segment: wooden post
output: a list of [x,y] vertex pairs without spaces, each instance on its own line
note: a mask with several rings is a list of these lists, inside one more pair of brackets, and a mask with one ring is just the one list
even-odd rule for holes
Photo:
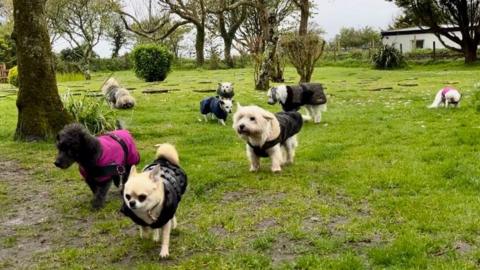
[[437,42],[433,41],[433,59],[435,62],[436,58],[436,43]]
[[400,51],[402,55],[403,53],[403,45],[404,44],[400,43]]

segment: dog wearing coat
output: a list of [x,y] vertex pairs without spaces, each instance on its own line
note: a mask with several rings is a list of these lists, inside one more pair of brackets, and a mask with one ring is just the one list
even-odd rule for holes
[[113,108],[122,109],[127,109],[131,108],[135,106],[135,99],[131,96],[129,91],[126,89],[121,87],[117,81],[114,77],[108,79],[102,87],[102,90],[101,90],[107,101]]
[[208,97],[203,99],[200,103],[200,111],[206,121],[208,121],[208,115],[211,115],[212,119],[217,118],[220,124],[225,125],[225,122],[228,116],[228,114],[232,112],[232,107],[233,107],[231,99],[224,99],[216,96],[214,97]]
[[96,209],[103,207],[107,193],[112,182],[118,187],[124,184],[126,180],[131,166],[139,163],[140,157],[133,138],[127,130],[116,130],[96,137],[90,134],[86,128],[80,124],[76,123],[65,126],[59,133],[56,140],[56,146],[58,150],[58,154],[54,163],[56,167],[63,169],[70,167],[75,162],[79,164],[79,169],[80,173],[90,188],[94,196],[92,203],[93,208]]
[[[254,172],[258,170],[260,166],[260,157],[270,157],[272,163],[271,168],[271,172],[279,172],[283,164],[293,163],[295,155],[295,150],[298,145],[296,134],[301,130],[303,123],[301,114],[295,111],[281,112],[274,114],[257,106],[242,106],[238,103],[238,108],[234,115],[234,119],[233,128],[239,136],[241,138],[246,141],[246,150],[247,156],[250,162],[250,171]],[[284,156],[285,151],[286,159]]]
[[448,86],[443,88],[438,91],[433,102],[429,107],[430,108],[437,108],[443,105],[443,106],[447,108],[451,105],[455,107],[458,107],[458,105],[461,99],[461,95],[457,89]]
[[182,197],[186,190],[187,186],[187,175],[180,166],[178,153],[174,146],[167,144],[157,145],[156,159],[150,164],[145,167],[142,172],[138,173],[133,165],[128,180],[125,186],[123,197],[125,201],[120,211],[135,223],[140,226],[140,236],[143,238],[144,231],[151,228],[153,232],[153,240],[157,243],[160,239],[160,228],[162,232],[162,241],[160,257],[164,258],[169,256],[169,242],[171,229],[175,229],[177,225],[175,214]]
[[223,99],[228,99],[232,100],[235,94],[234,93],[233,83],[229,82],[222,82],[218,84],[217,92],[216,90],[218,96]]
[[278,102],[280,103],[284,111],[298,111],[303,106],[305,106],[309,115],[308,117],[305,117],[306,120],[313,119],[314,123],[321,123],[322,112],[326,112],[327,108],[327,99],[322,84],[314,83],[303,83],[299,85],[281,85],[270,88],[267,94],[268,98],[268,104],[272,105]]

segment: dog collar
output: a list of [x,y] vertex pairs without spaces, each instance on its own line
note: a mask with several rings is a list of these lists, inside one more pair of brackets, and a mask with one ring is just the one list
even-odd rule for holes
[[149,210],[147,212],[147,216],[155,222],[158,220],[158,217],[155,218],[153,215],[152,211],[158,206],[161,204],[159,203],[156,204],[156,205]]

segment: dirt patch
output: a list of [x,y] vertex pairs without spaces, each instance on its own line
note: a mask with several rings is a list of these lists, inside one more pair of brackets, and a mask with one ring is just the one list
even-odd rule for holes
[[278,265],[282,263],[294,261],[297,257],[302,254],[302,249],[304,249],[305,243],[291,239],[283,235],[282,235],[277,238],[272,247],[271,251],[271,255],[272,263],[274,266]]
[[458,241],[454,243],[454,248],[458,254],[459,253],[460,255],[464,255],[468,253],[472,250],[472,246],[468,243],[463,241]]
[[225,193],[222,200],[222,203],[227,203],[236,201],[248,198],[253,196],[258,193],[256,192],[258,191],[251,189],[244,189],[246,190],[237,191],[233,191]]
[[213,235],[224,237],[228,235],[229,234],[227,230],[224,228],[220,226],[215,226],[210,228],[209,229],[210,233],[215,234]]
[[[19,239],[18,234],[19,230],[27,231],[33,228],[41,227],[57,219],[58,215],[53,209],[49,191],[44,185],[33,184],[31,172],[20,167],[16,162],[0,160],[0,167],[3,168],[2,175],[0,182],[6,188],[5,193],[9,200],[9,207],[5,208],[0,218],[0,239],[3,239],[0,251],[0,260],[4,266],[15,265],[15,267],[19,267],[32,256],[32,254],[50,249],[52,237],[49,235],[56,232],[49,230],[39,233],[33,233],[27,238],[23,237]],[[9,197],[8,194],[14,195]]]
[[263,220],[259,223],[258,223],[256,227],[258,231],[259,230],[264,231],[270,228],[277,226],[277,222],[276,219],[272,218],[268,218]]

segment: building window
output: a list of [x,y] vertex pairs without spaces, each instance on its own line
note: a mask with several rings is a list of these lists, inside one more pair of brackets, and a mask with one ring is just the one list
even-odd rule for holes
[[424,47],[424,40],[412,40],[412,47],[415,49],[423,49]]

